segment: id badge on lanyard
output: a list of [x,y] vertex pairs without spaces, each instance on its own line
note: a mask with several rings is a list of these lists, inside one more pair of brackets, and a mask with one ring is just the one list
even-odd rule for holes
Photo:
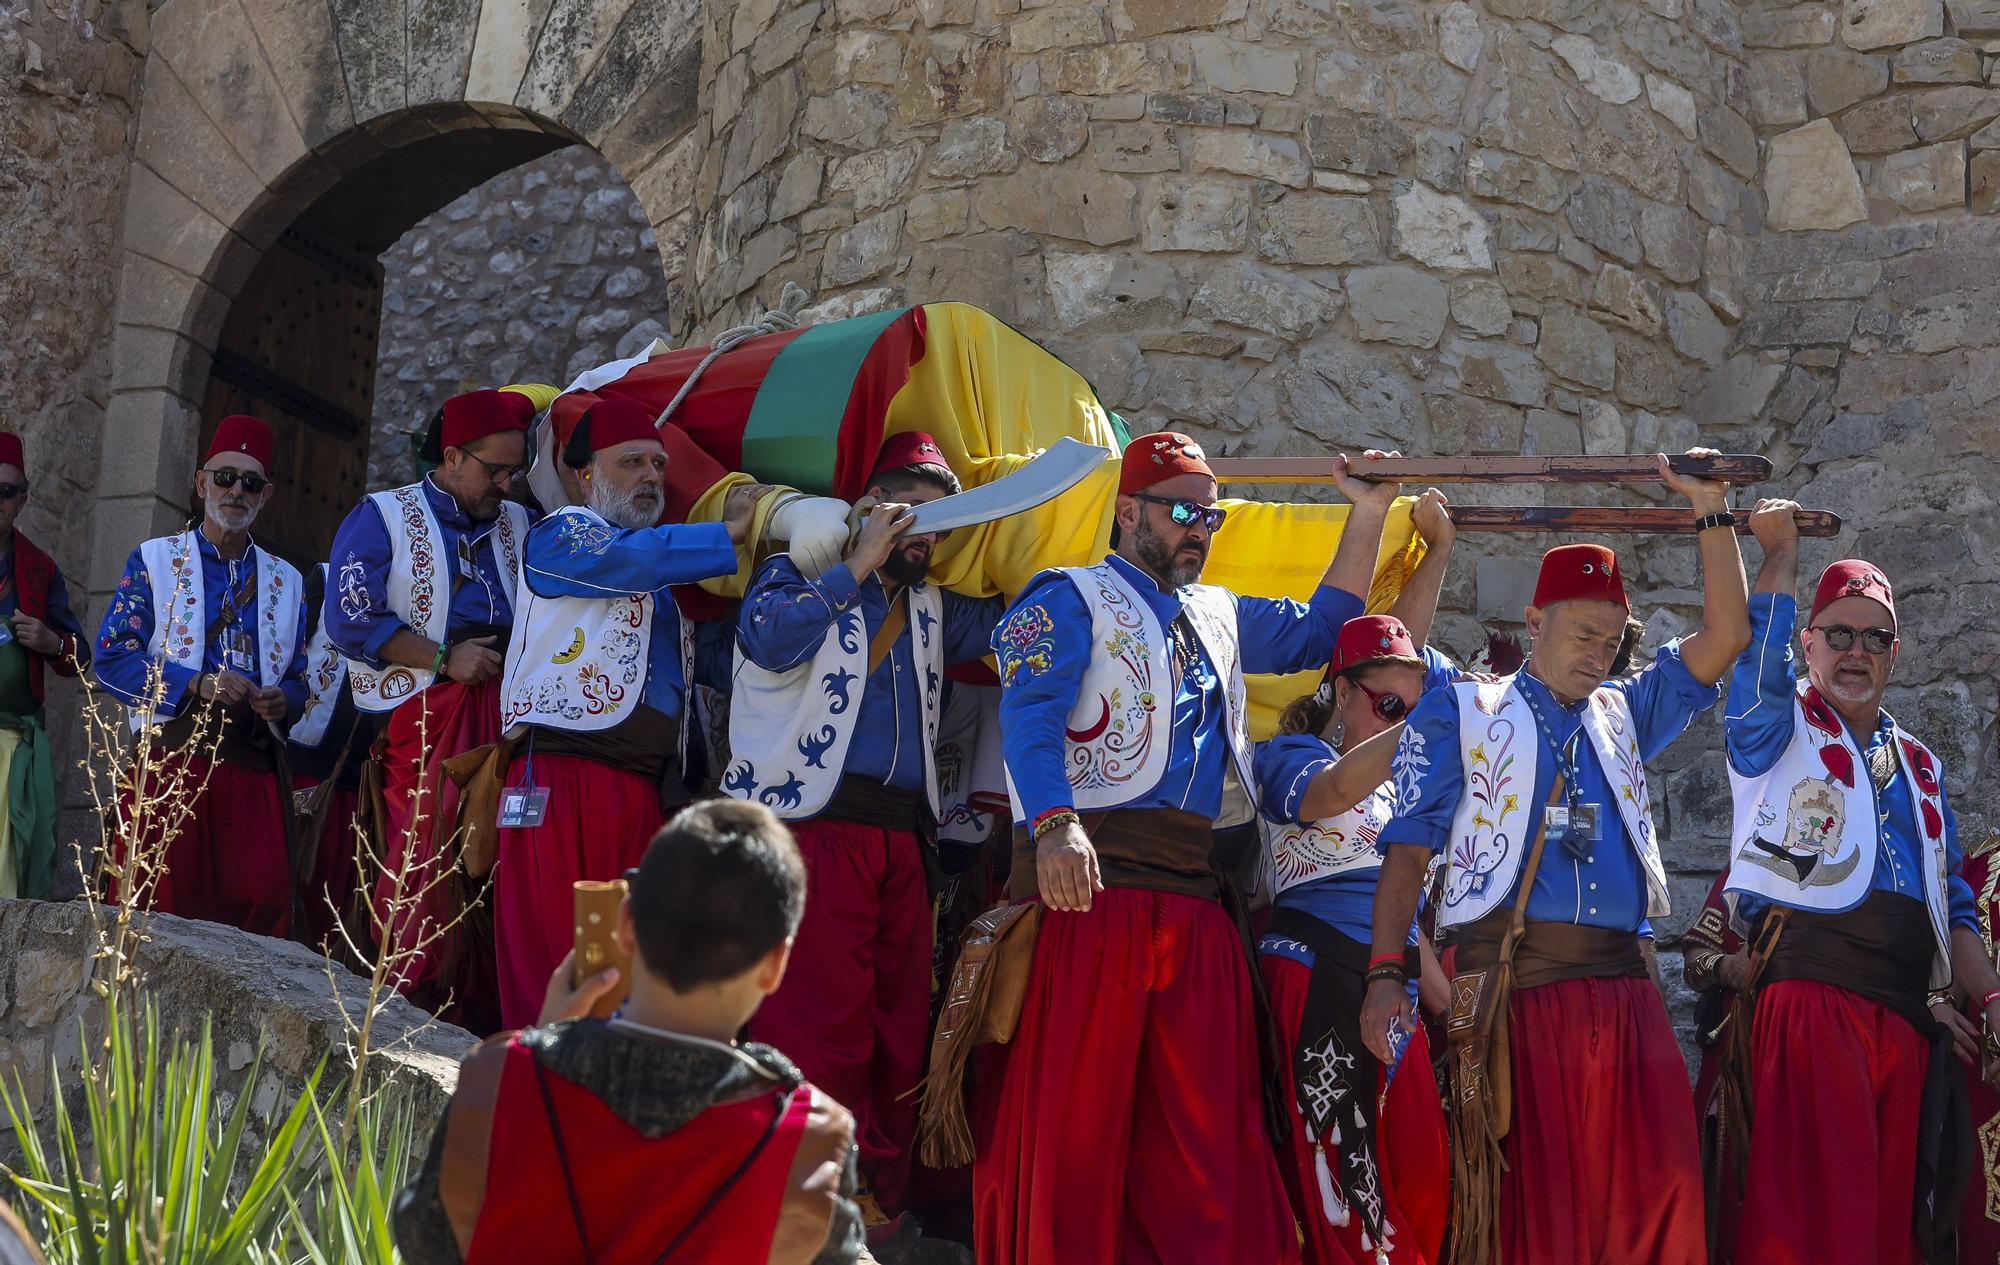
[[256,664],[253,637],[247,628],[236,628],[225,634],[225,667],[251,680],[256,680]]
[[549,788],[536,786],[533,774],[533,738],[531,734],[528,740],[522,783],[502,788],[496,824],[498,828],[509,829],[533,828],[543,824],[550,795]]
[[1579,784],[1580,767],[1576,757],[1576,747],[1584,735],[1581,724],[1565,744],[1558,744],[1538,702],[1530,696],[1528,702],[1538,726],[1554,751],[1565,782],[1565,803],[1545,806],[1543,810],[1547,839],[1558,843],[1577,861],[1587,861],[1602,838],[1602,815],[1599,804],[1582,802]]

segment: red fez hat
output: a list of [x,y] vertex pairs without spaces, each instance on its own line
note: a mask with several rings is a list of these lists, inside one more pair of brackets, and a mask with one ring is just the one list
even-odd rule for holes
[[495,390],[480,390],[448,398],[444,405],[441,440],[443,447],[461,447],[491,434],[525,430],[535,414],[534,402],[521,393]]
[[1897,617],[1892,587],[1880,569],[1865,560],[1845,559],[1829,564],[1819,580],[1809,620],[1816,619],[1825,607],[1844,597],[1857,596],[1871,599],[1879,603],[1888,611],[1892,625]]
[[204,463],[221,453],[240,453],[254,458],[267,472],[271,471],[273,442],[271,430],[265,422],[254,416],[238,414],[225,417],[218,426],[204,459]]
[[1135,438],[1124,450],[1119,489],[1121,495],[1134,493],[1181,474],[1196,473],[1214,476],[1200,446],[1188,436],[1175,432],[1157,432]]
[[663,442],[652,410],[625,397],[609,396],[599,399],[581,415],[564,448],[564,460],[575,469],[587,464],[591,455],[617,445],[640,440]]
[[1544,554],[1532,605],[1543,607],[1565,601],[1580,600],[1613,602],[1629,611],[1630,607],[1614,552],[1605,546],[1590,544],[1570,544],[1551,549]]
[[931,435],[920,431],[907,431],[887,436],[881,445],[873,472],[877,474],[914,465],[927,465],[939,467],[950,473],[949,463]]
[[23,442],[17,434],[0,431],[0,464],[10,464],[25,472],[26,468]]
[[1406,626],[1392,615],[1374,615],[1350,619],[1341,627],[1328,672],[1335,676],[1366,661],[1388,657],[1419,659],[1421,654]]

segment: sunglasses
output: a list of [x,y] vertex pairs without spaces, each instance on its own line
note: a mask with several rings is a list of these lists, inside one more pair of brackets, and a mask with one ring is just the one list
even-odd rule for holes
[[510,466],[500,463],[490,462],[478,457],[468,451],[465,455],[485,468],[490,479],[496,483],[511,483],[526,476],[527,466]]
[[253,496],[261,493],[272,482],[266,477],[253,473],[239,471],[233,468],[225,467],[206,472],[212,483],[218,487],[225,489],[232,488],[240,482],[245,492]]
[[1896,642],[1896,635],[1892,630],[1881,628],[1856,629],[1849,626],[1837,625],[1817,626],[1811,629],[1820,634],[1830,649],[1836,652],[1845,652],[1852,648],[1858,636],[1864,650],[1871,655],[1880,656],[1887,655]]
[[1403,719],[1410,712],[1410,704],[1399,695],[1392,692],[1378,693],[1354,680],[1353,685],[1362,692],[1370,701],[1374,715],[1387,722],[1394,722]]
[[1174,499],[1159,497],[1143,493],[1133,493],[1133,499],[1144,502],[1170,506],[1170,518],[1177,526],[1188,527],[1199,521],[1205,529],[1212,533],[1219,530],[1227,519],[1227,511],[1217,506],[1205,506],[1186,498]]
[[26,495],[29,489],[27,483],[0,482],[0,500],[13,500]]

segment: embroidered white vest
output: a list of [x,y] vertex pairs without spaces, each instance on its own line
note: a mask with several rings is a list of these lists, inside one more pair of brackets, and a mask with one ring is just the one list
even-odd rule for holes
[[[738,645],[730,710],[731,763],[721,789],[739,798],[758,800],[789,821],[809,818],[829,803],[844,771],[866,683],[869,639],[859,603],[839,613],[810,661],[781,672],[767,671],[747,658]],[[907,634],[911,638],[922,707],[925,792],[934,818],[939,808],[936,750],[942,681],[942,603],[937,590],[927,583],[905,589],[910,605]]]
[[1385,783],[1347,811],[1304,824],[1275,822],[1259,817],[1267,850],[1270,890],[1274,894],[1339,875],[1369,872],[1379,869],[1382,859],[1376,849],[1377,836],[1393,815],[1394,802],[1393,783]]
[[[1454,926],[1474,921],[1491,911],[1513,890],[1538,826],[1543,806],[1535,792],[1543,739],[1530,707],[1511,677],[1461,681],[1452,686],[1459,713],[1459,758],[1465,781],[1451,827],[1441,925]],[[1630,703],[1620,691],[1601,687],[1591,695],[1581,724],[1604,772],[1626,832],[1642,864],[1648,888],[1647,916],[1657,918],[1670,912],[1665,873],[1650,812],[1649,793]],[[1407,729],[1396,760],[1399,799],[1412,800],[1415,775],[1429,763],[1420,730]]]
[[[148,540],[139,549],[150,579],[154,623],[148,653],[192,671],[201,671],[209,639],[206,623],[206,598],[202,562],[194,531]],[[302,580],[295,567],[251,544],[243,560],[254,577],[255,595],[251,610],[238,615],[254,618],[259,647],[258,680],[263,688],[279,685],[297,649]],[[130,708],[129,724],[135,733],[148,722],[144,711]],[[171,713],[162,712],[155,718],[160,721],[172,719]]]
[[[1076,810],[1093,811],[1119,807],[1146,796],[1157,787],[1169,762],[1176,681],[1168,633],[1145,600],[1107,560],[1091,567],[1060,569],[1081,593],[1092,616],[1092,655],[1067,724],[1063,759]],[[1226,811],[1232,797],[1225,793],[1225,819],[1215,822],[1218,828],[1240,824],[1257,809],[1247,723],[1247,692],[1241,665],[1234,595],[1219,587],[1196,584],[1179,591],[1189,620],[1224,688],[1231,770],[1244,790],[1236,813]],[[1016,804],[1021,802],[1009,770],[1009,792]]]
[[[526,724],[586,732],[608,729],[625,719],[643,699],[657,599],[653,593],[606,597],[540,596],[529,585],[523,560],[515,588],[515,627],[504,665],[501,701],[503,730],[511,734]],[[572,505],[543,520],[536,530],[610,534],[616,530],[595,512]],[[679,617],[682,681],[692,686],[694,643],[691,622]],[[685,759],[691,726],[682,715],[679,756]],[[563,525],[565,515],[585,520],[581,527]]]
[[289,741],[305,747],[316,747],[323,741],[347,675],[347,664],[332,643],[325,616],[326,604],[334,596],[323,589],[329,573],[329,563],[319,563],[323,594],[320,617],[307,642],[305,668],[306,700],[300,715],[290,728]]
[[[385,584],[389,608],[416,634],[433,641],[443,641],[448,629],[454,560],[448,553],[442,528],[428,505],[421,482],[369,495],[382,517],[392,546],[392,558]],[[363,661],[348,659],[347,666],[356,706],[368,712],[389,712],[433,683],[436,675],[430,669],[394,664],[379,669]],[[492,534],[500,583],[511,603],[515,598],[522,543],[529,525],[526,509],[512,502],[504,502]],[[360,600],[361,563],[350,560],[329,584],[339,589],[342,601]]]
[[[1831,730],[1814,723],[1805,709],[1803,684],[1795,698],[1792,738],[1776,762],[1761,776],[1747,777],[1730,768],[1734,815],[1730,867],[1724,895],[1738,932],[1746,930],[1736,912],[1738,895],[1748,893],[1795,908],[1822,913],[1846,912],[1865,900],[1871,888],[1881,837],[1875,790],[1864,755],[1836,717]],[[1918,862],[1936,947],[1930,986],[1941,989],[1951,982],[1947,852],[1944,827],[1941,766],[1930,750],[1897,725],[1894,736],[1899,769],[1911,790],[1915,835],[1923,843]]]

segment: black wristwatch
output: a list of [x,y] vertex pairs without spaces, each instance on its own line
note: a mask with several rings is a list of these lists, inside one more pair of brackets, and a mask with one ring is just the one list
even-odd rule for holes
[[1733,528],[1737,521],[1733,513],[1726,510],[1700,517],[1695,520],[1694,528],[1697,533],[1718,527],[1728,527]]

